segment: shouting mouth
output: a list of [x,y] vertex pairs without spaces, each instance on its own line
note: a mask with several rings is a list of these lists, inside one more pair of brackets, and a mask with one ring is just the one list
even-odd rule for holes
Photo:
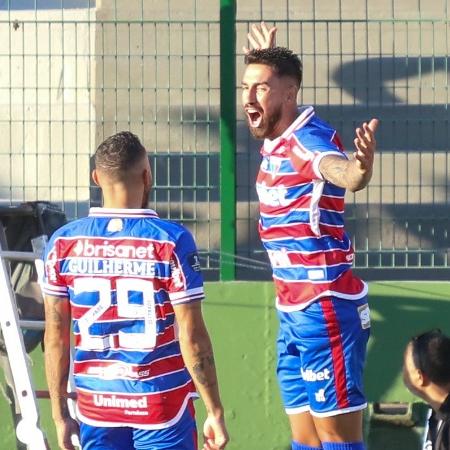
[[262,113],[256,109],[252,108],[251,108],[246,109],[246,110],[249,126],[253,128],[256,128],[260,126],[263,118]]

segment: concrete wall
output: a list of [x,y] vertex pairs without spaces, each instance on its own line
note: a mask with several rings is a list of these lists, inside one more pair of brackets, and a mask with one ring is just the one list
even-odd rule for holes
[[92,91],[95,78],[94,44],[95,27],[86,21],[92,16],[92,9],[59,9],[45,8],[32,12],[23,5],[25,9],[0,10],[0,71],[0,133],[2,137],[0,148],[0,200],[4,202],[42,199],[54,201],[67,207],[69,217],[83,212],[78,210],[76,202],[87,203],[89,198],[89,183],[86,176],[89,169],[89,155],[94,143],[94,131],[95,115]]

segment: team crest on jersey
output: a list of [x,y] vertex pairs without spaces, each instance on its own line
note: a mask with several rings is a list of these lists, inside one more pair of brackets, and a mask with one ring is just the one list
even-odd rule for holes
[[58,260],[55,248],[53,248],[49,253],[47,257],[46,264],[45,262],[47,275],[49,280],[54,282],[57,280],[56,267]]
[[320,402],[321,403],[326,401],[325,390],[326,389],[320,389],[314,394],[315,396],[315,398],[316,402]]
[[278,174],[280,170],[281,166],[281,160],[282,159],[273,157],[269,159],[269,170],[271,174],[272,179],[274,179]]
[[262,169],[270,173],[270,174],[273,180],[276,176],[277,176],[281,168],[282,161],[280,158],[272,157],[267,157],[265,158],[264,158],[261,164]]

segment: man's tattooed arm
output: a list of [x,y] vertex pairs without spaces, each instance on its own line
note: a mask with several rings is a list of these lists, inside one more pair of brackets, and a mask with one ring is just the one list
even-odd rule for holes
[[179,339],[181,351],[186,367],[190,373],[199,393],[203,400],[206,408],[209,413],[223,415],[223,408],[220,399],[216,369],[212,347],[209,335],[202,317],[201,306],[200,302],[189,304],[185,304],[174,306],[179,332]]
[[54,420],[60,420],[69,417],[69,413],[67,405],[67,384],[69,375],[70,363],[70,343],[71,323],[69,302],[67,298],[62,299],[54,297],[48,296],[45,299],[45,335],[44,339],[45,349],[45,367],[48,386],[52,407],[52,413]]
[[372,175],[372,168],[366,171],[361,171],[356,168],[355,160],[348,160],[342,157],[331,155],[327,155],[319,162],[319,169],[324,178],[331,183],[335,185],[349,190],[355,192],[364,188],[370,180]]
[[355,131],[356,136],[354,140],[355,150],[352,159],[348,160],[342,157],[330,155],[324,156],[319,163],[319,169],[323,177],[328,181],[337,186],[348,189],[353,192],[363,189],[369,182],[372,176],[374,160],[374,156],[376,149],[376,144],[375,133],[379,123],[377,119],[372,119],[369,123],[365,123]]
[[210,371],[211,373],[212,369],[215,373],[215,363],[211,348],[211,352],[206,353],[202,355],[201,354],[197,355],[197,361],[192,367],[195,379],[199,383],[207,387],[217,385],[217,377],[211,377]]

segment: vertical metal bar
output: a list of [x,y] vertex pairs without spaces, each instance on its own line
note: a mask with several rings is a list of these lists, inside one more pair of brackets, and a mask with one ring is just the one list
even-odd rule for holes
[[[128,130],[132,129],[131,128],[131,89],[132,87],[130,82],[131,80],[131,25],[130,21],[127,22],[128,30],[128,53],[127,58],[128,62],[127,85],[128,99],[128,103],[127,120]],[[134,130],[132,130],[136,133],[138,131]]]
[[[420,55],[419,59],[420,63],[419,67],[419,81],[420,91],[423,87],[422,72],[422,67],[423,43],[422,26],[423,26],[421,10],[419,2],[419,39],[420,37],[419,50]],[[422,165],[423,151],[423,137],[420,141],[419,152],[419,184],[418,188],[419,192],[419,203],[422,207],[423,202],[422,199],[422,179],[423,169]],[[419,267],[422,267],[422,230],[422,223],[420,220],[419,222],[417,231],[418,235],[418,246],[419,250],[418,255],[418,260],[417,262]],[[424,120],[422,120],[422,115],[420,115],[419,124],[420,122],[420,136],[423,136],[423,130]],[[420,101],[422,105],[422,97]]]
[[[102,73],[101,91],[102,93],[102,114],[101,118],[102,122],[102,136],[101,140],[103,141],[105,137],[105,97],[106,93],[105,88],[105,26],[104,22],[101,22],[102,45],[102,52],[101,57],[102,65],[101,63]],[[96,120],[95,118],[94,116],[94,120]]]
[[[431,201],[433,206],[433,211],[435,211],[435,192],[436,188],[435,175],[435,161],[436,153],[433,148],[436,148],[436,121],[432,119],[432,155],[431,161],[432,167],[432,183],[431,187],[432,193],[432,197]],[[435,50],[435,22],[433,21],[431,25],[432,27],[432,80],[433,102],[433,110],[436,105],[436,85],[435,62],[436,55]],[[434,242],[435,240],[435,225],[439,219],[439,213],[437,217],[433,217],[431,221],[430,233]],[[431,254],[431,260],[429,261],[429,265],[434,268],[435,266],[435,248],[433,248]]]
[[[393,231],[393,241],[391,257],[391,267],[395,267],[396,243],[396,233],[397,229],[395,216],[394,218]],[[393,84],[392,107],[394,111],[396,108],[396,66],[397,65],[393,64],[392,69],[393,72],[392,75]],[[392,200],[395,207],[397,201],[396,197],[395,178],[392,182],[393,200]],[[392,29],[392,35],[395,36],[395,5],[393,1],[393,9],[394,11],[393,16],[394,18],[391,23]],[[393,173],[396,174],[396,156],[395,152],[392,156],[393,165]],[[393,136],[396,136],[396,128],[397,123],[395,117],[393,120]],[[395,39],[393,39],[391,49],[393,57],[395,58]],[[406,232],[408,237],[408,223],[406,223]]]
[[[12,121],[12,57],[12,42],[11,30],[13,26],[11,22],[11,9],[10,0],[8,0],[8,19],[9,23],[8,38],[9,56],[8,63],[9,61],[8,74],[9,74],[8,81],[9,88],[8,92],[9,96],[9,120],[9,147],[10,151],[9,172],[10,187],[9,190],[9,203],[12,204],[13,194],[13,172],[12,141],[13,128]],[[24,118],[24,107],[22,110],[22,118]],[[22,72],[22,76],[24,76],[24,69]],[[24,33],[24,30],[22,30],[22,37]],[[22,49],[24,55],[24,46]],[[24,86],[24,81],[21,85]]]
[[[199,62],[198,53],[197,26],[195,22],[193,25],[194,43],[194,94],[194,143],[193,178],[193,184],[192,188],[193,192],[193,214],[194,222],[193,227],[194,233],[196,236],[199,224],[198,221],[199,218],[197,205],[198,203],[198,189],[196,189],[197,171],[197,166],[199,163],[199,156],[202,157],[198,152],[197,142],[198,144],[198,113],[197,115],[198,107],[198,91],[203,88],[198,86],[198,71],[197,71]],[[197,14],[196,1],[194,1],[194,18],[197,19]],[[185,161],[183,157],[182,161],[183,165]],[[182,203],[184,203],[182,197],[181,199]],[[183,190],[181,192],[183,195]]]
[[[369,54],[370,47],[369,42],[369,33],[368,10],[368,5],[366,0],[365,7],[365,34],[366,38],[365,41],[366,65],[366,110],[369,111],[370,109],[370,90],[369,81],[370,77]],[[370,214],[373,209],[371,206],[371,199],[369,193],[375,190],[375,187],[369,183],[365,190],[366,202],[366,230],[365,246],[364,250],[366,262],[363,266],[368,267],[367,261],[369,252],[370,230],[371,232],[371,219]],[[369,117],[366,119],[369,120]]]
[[[236,178],[235,169],[236,147],[236,79],[235,64],[236,47],[235,38],[236,0],[220,0],[220,83],[221,87],[220,96],[220,139],[221,147],[220,170],[221,232],[220,279],[226,281],[235,280],[235,268],[234,257],[236,249]],[[231,254],[233,259],[229,259]]]
[[168,10],[167,33],[168,44],[167,63],[168,68],[166,89],[167,91],[167,119],[166,128],[168,135],[167,147],[166,152],[166,161],[168,162],[166,166],[167,170],[167,179],[166,200],[168,215],[168,219],[173,219],[173,208],[170,207],[172,197],[170,188],[171,182],[171,175],[174,171],[172,167],[172,163],[170,158],[171,144],[171,134],[170,113],[172,105],[171,104],[171,57],[171,7],[168,1]]
[[[379,209],[378,207],[379,215],[379,236],[381,237],[383,234],[383,216],[382,212],[383,206],[383,202],[382,200],[384,192],[383,191],[383,168],[385,164],[383,156],[384,156],[384,152],[379,152],[380,164],[380,192]],[[382,44],[382,23],[378,21],[379,41],[379,59],[378,70],[379,80],[380,80],[378,93],[379,97],[379,103],[381,107],[383,100],[382,94],[383,90],[382,83],[382,67],[381,63],[383,51]],[[381,254],[383,246],[382,240],[380,237],[378,247],[379,253],[378,251],[379,259]],[[369,252],[367,260],[369,264]]]
[[[184,186],[184,182],[183,178],[185,159],[184,151],[185,147],[184,130],[184,117],[185,95],[186,86],[185,85],[184,60],[185,56],[181,45],[180,57],[180,65],[181,69],[180,78],[180,85],[175,88],[180,90],[179,96],[181,100],[179,122],[177,125],[180,129],[179,131],[180,139],[180,144],[179,144],[181,156],[180,163],[180,173],[179,177],[180,191],[179,190],[180,215],[179,219],[183,222],[187,214],[185,214],[186,208],[184,199],[185,189],[187,188],[189,192],[193,192],[194,197],[193,200],[193,216],[194,221],[192,225],[192,231],[195,237],[196,235],[196,226],[197,224],[195,220],[196,209],[195,200],[195,191],[194,186]],[[181,39],[182,43],[185,33],[185,25],[181,22],[180,26],[181,30]],[[194,175],[192,184],[195,185],[196,178]],[[194,111],[197,107],[195,101],[194,103]],[[196,145],[192,148],[196,153]],[[195,5],[194,3],[194,18],[195,16]],[[195,169],[195,159],[194,161],[194,171]],[[194,48],[194,54],[197,52]],[[195,34],[195,23],[194,26],[193,24]]]
[[140,16],[141,21],[140,25],[141,35],[141,40],[140,45],[141,49],[140,62],[141,66],[140,87],[141,111],[140,125],[141,127],[141,134],[144,144],[146,141],[144,122],[144,111],[145,107],[144,96],[144,52],[145,54],[144,47],[145,43],[144,34],[144,0],[141,0],[141,18]]
[[118,54],[118,17],[117,0],[114,0],[114,21],[115,43],[115,52],[114,56],[115,60],[115,75],[114,80],[115,106],[115,110],[114,123],[115,121],[114,133],[118,133],[118,103],[119,105],[118,98],[118,75],[119,71],[118,67],[119,63]]
[[[445,189],[445,204],[448,204],[449,198],[449,163],[449,157],[448,152],[446,152],[445,165],[446,166],[444,183]],[[448,58],[444,58],[444,63],[446,78],[445,77],[446,100],[445,106],[446,112],[448,112],[449,96],[449,85]],[[449,41],[448,22],[446,22],[445,30],[445,34],[446,50],[445,55],[449,55]],[[444,263],[445,267],[449,267],[449,252],[444,252]],[[450,141],[450,133],[449,135],[450,126],[448,118],[446,122],[447,137],[446,142],[449,143]],[[448,10],[448,1],[446,1],[445,6],[445,19],[448,20],[449,19]],[[443,239],[447,243],[448,233],[449,229],[445,228]]]
[[[88,141],[90,147],[95,147],[95,143],[93,143],[92,138],[92,107],[93,103],[92,98],[92,71],[91,67],[93,56],[91,53],[92,45],[91,38],[92,40],[91,31],[92,31],[91,16],[92,9],[90,8],[88,12],[88,59],[89,57],[88,68],[88,100],[89,104],[88,109]],[[98,86],[95,86],[94,95],[94,99],[98,99]],[[94,43],[94,54],[96,54],[96,43]],[[103,71],[103,66],[104,61],[102,59],[101,66]],[[88,205],[90,208],[90,197],[88,200]],[[89,147],[88,153],[90,156],[91,149]],[[94,39],[97,38],[96,34],[98,31],[94,35]],[[97,75],[95,85],[98,81]],[[89,198],[90,196],[90,188],[89,190]],[[90,5],[90,1],[88,4]]]
[[[48,168],[49,180],[47,184],[50,192],[52,183],[51,181],[52,177],[51,167],[52,145],[52,72],[51,67],[52,67],[51,34],[51,22],[49,22],[48,25],[49,41],[48,39],[49,57],[48,86],[48,100],[49,104],[48,119],[49,140],[48,151]],[[25,69],[23,66],[23,72]],[[39,198],[39,195],[35,198]]]
[[[62,197],[61,199],[62,203],[62,207],[65,212],[66,209],[66,177],[65,173],[66,161],[66,153],[67,149],[65,147],[65,131],[66,123],[69,124],[70,120],[66,121],[65,106],[65,101],[63,100],[62,112],[63,126],[63,142],[62,165],[63,165],[62,172],[62,180],[61,187]],[[66,68],[67,67],[64,61],[65,59],[65,36],[66,38],[65,30],[67,27],[64,16],[63,1],[61,3],[61,12],[62,34],[62,43],[63,63],[63,67]],[[65,99],[66,92],[66,88],[68,89],[68,96],[70,99],[70,85],[66,86],[66,78],[67,70],[64,70],[64,74],[62,76],[62,98]],[[69,117],[70,115],[70,106],[69,108]],[[69,129],[69,137],[70,135],[70,127]]]
[[[35,0],[34,4],[35,18],[35,37],[36,59],[36,64],[35,68],[36,72],[35,83],[35,106],[36,110],[35,127],[35,143],[34,156],[36,162],[39,148],[39,133],[40,129],[39,114],[39,30],[39,26],[37,14],[37,0]],[[28,200],[27,195],[27,166],[26,156],[27,152],[24,145],[23,154],[24,154],[23,161],[23,170],[24,196],[23,200]]]
[[211,129],[211,125],[212,91],[213,89],[212,84],[211,63],[212,59],[211,57],[212,53],[211,44],[211,25],[207,24],[208,36],[208,50],[207,54],[208,78],[207,88],[208,96],[208,104],[206,118],[208,124],[206,134],[207,132],[207,137],[206,141],[208,146],[208,152],[206,168],[206,182],[207,188],[206,195],[206,199],[208,207],[208,215],[209,219],[207,248],[208,254],[206,267],[211,268],[211,262],[210,258],[212,247],[211,249],[212,244],[211,235],[214,225],[212,222],[211,196],[211,192],[213,188],[211,185],[212,181],[211,172],[211,166],[213,162],[211,148],[211,140],[212,136]]
[[[158,154],[159,146],[158,125],[157,127],[158,117],[158,88],[157,90],[158,73],[157,69],[158,65],[158,51],[159,47],[158,34],[158,26],[156,22],[153,25],[153,30],[155,39],[154,48],[154,65],[153,63],[154,71],[154,84],[153,89],[154,93],[153,100],[153,123],[154,127],[155,157],[155,161]],[[154,184],[154,207],[158,212],[158,192],[155,188],[157,187],[157,181],[159,176],[159,172],[157,170],[157,166],[155,163],[153,176]]]
[[[79,117],[78,113],[79,101],[78,93],[79,93],[78,66],[78,24],[75,20],[74,24],[75,42],[75,65],[74,69],[75,73],[75,87],[74,85],[75,93],[75,126],[74,147],[75,151],[74,158],[74,185],[71,191],[71,197],[75,198],[75,204],[72,210],[75,218],[78,218],[79,214],[78,212],[79,204],[78,174],[78,166],[79,144],[78,137]],[[73,197],[73,192],[75,195]]]

